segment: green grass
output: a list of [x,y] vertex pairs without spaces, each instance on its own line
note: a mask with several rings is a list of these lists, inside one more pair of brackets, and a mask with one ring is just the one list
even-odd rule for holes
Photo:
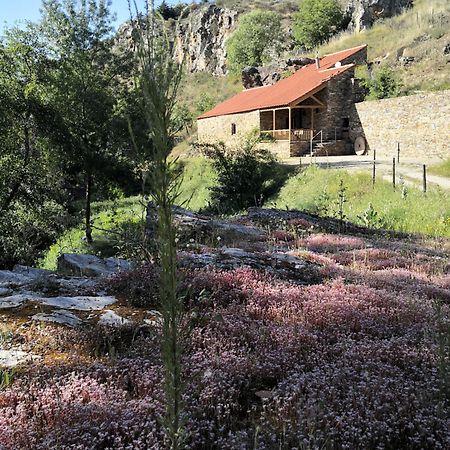
[[[350,173],[343,171],[321,169],[313,166],[287,179],[279,192],[267,202],[265,206],[303,210],[324,215],[336,216],[340,180],[342,179],[346,188],[346,200],[344,212],[348,220],[363,224],[362,217],[371,203],[380,223],[376,226],[408,233],[417,233],[434,236],[450,236],[450,198],[448,192],[438,190],[429,192],[425,195],[417,189],[407,188],[406,195],[402,195],[401,186],[394,192],[390,183],[377,180],[375,188],[372,187],[370,175],[360,173]],[[123,256],[124,240],[132,231],[142,227],[143,207],[140,197],[132,197],[112,201],[93,203],[94,243],[90,245],[83,240],[84,234],[82,225],[67,230],[49,250],[40,263],[40,268],[55,269],[58,256],[62,253],[82,253],[95,254],[103,257],[114,256]],[[193,158],[182,161],[184,174],[178,204],[194,211],[198,211],[208,206],[210,199],[209,187],[214,185],[215,175],[210,161],[203,158]],[[284,166],[287,170],[280,170],[280,180],[286,178],[293,168]]]
[[[376,22],[372,28],[358,32],[344,32],[331,39],[330,42],[318,49],[321,55],[331,53],[363,44],[368,44],[368,55],[369,61],[378,60],[385,64],[395,67],[396,75],[403,86],[402,93],[407,93],[422,90],[432,91],[450,89],[450,67],[442,50],[450,38],[450,29],[448,25],[450,21],[450,3],[446,0],[415,0],[413,8],[406,10],[403,14]],[[408,55],[416,58],[413,64],[404,67],[398,60],[400,55],[405,47]]]
[[296,176],[291,177],[276,197],[272,198],[272,206],[279,208],[284,208],[304,210],[319,214],[337,216],[337,202],[340,180],[342,179],[346,188],[346,197],[347,201],[344,206],[344,212],[348,220],[358,223],[363,224],[362,217],[371,203],[380,221],[378,226],[389,229],[409,233],[416,233],[434,236],[443,236],[450,237],[450,197],[448,192],[437,190],[423,194],[420,190],[408,187],[403,194],[401,186],[394,192],[390,183],[378,180],[373,189],[370,175],[361,173],[350,173],[343,171],[321,169],[316,167],[310,167]]
[[442,162],[442,163],[435,165],[429,167],[428,170],[430,173],[441,176],[450,178],[450,159],[447,160]]
[[210,200],[210,194],[209,187],[213,186],[214,184],[215,175],[210,161],[203,158],[200,157],[187,159],[181,162],[183,165],[183,180],[181,188],[181,194],[177,203],[193,211],[198,211],[207,206]]
[[[49,270],[55,270],[58,256],[63,253],[82,253],[98,255],[102,257],[119,256],[126,256],[126,239],[132,239],[143,225],[144,211],[145,209],[139,196],[117,199],[116,201],[94,202],[92,206],[94,228],[93,233],[94,242],[90,245],[83,239],[85,235],[82,224],[68,230],[49,249],[38,265]],[[209,197],[208,187],[214,183],[214,174],[210,162],[202,158],[194,158],[180,162],[183,166],[183,179],[181,189],[182,194],[178,200],[178,204],[197,212],[208,205]]]
[[142,224],[142,220],[144,208],[139,197],[131,197],[113,201],[97,202],[92,204],[92,217],[94,226],[93,231],[94,244],[89,244],[83,239],[85,235],[82,224],[68,230],[59,238],[57,242],[50,247],[45,255],[39,263],[40,267],[51,270],[55,269],[58,256],[63,253],[83,253],[92,254],[104,257],[116,256],[119,252],[121,244],[121,236],[122,232],[131,227],[136,227]]

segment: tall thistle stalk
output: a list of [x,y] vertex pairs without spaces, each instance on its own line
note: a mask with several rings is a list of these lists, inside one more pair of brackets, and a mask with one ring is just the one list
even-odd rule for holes
[[149,176],[150,194],[156,207],[158,220],[157,227],[158,261],[161,269],[160,286],[160,306],[163,320],[162,341],[162,357],[164,369],[166,412],[164,423],[166,433],[171,449],[178,450],[183,444],[181,359],[182,353],[182,330],[183,308],[182,299],[177,292],[177,277],[176,232],[173,223],[172,208],[179,194],[180,186],[180,178],[175,169],[175,162],[168,159],[173,147],[175,129],[172,125],[172,117],[182,73],[182,65],[175,62],[168,37],[165,33],[161,17],[155,14],[153,0],[147,3],[146,19],[139,15],[135,2],[132,2],[136,12],[136,25],[138,41],[137,53],[140,76],[137,81],[142,93],[145,119],[152,147]]

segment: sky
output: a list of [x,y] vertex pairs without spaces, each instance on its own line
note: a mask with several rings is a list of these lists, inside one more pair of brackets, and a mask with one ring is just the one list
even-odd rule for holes
[[[0,0],[0,35],[6,25],[11,26],[17,22],[22,23],[27,20],[33,21],[37,21],[40,16],[39,10],[41,6],[41,0]],[[125,21],[129,18],[128,4],[128,0],[112,0],[112,4],[111,11],[116,13],[117,15],[116,27]],[[140,8],[144,10],[145,0],[136,0],[136,2]],[[175,4],[179,2],[176,0],[165,1],[169,4]],[[157,5],[162,1],[158,0],[155,0],[155,4]]]

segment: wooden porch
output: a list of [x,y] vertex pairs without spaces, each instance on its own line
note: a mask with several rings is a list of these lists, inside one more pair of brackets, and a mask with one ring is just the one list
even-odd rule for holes
[[272,140],[288,142],[292,144],[312,141],[316,133],[315,127],[316,117],[320,112],[321,109],[326,108],[325,104],[315,96],[311,96],[289,107],[260,110],[260,128],[262,136]]

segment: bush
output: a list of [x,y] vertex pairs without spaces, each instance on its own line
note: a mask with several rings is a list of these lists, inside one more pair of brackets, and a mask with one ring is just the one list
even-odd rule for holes
[[385,66],[376,71],[372,79],[366,80],[363,83],[368,90],[369,93],[367,99],[382,99],[386,98],[395,97],[399,95],[400,91],[400,85],[395,77],[393,70],[390,68]]
[[309,49],[319,45],[325,42],[341,28],[343,20],[343,12],[340,4],[338,0],[301,0],[299,11],[295,17],[293,30],[294,36],[298,44],[302,45]]
[[282,40],[282,34],[281,19],[279,15],[273,12],[257,10],[243,16],[240,20],[236,31],[226,43],[228,58],[228,67],[231,73],[239,74],[245,66],[260,66],[271,59],[271,54],[279,54]]
[[217,174],[217,183],[210,188],[211,194],[211,208],[220,213],[232,213],[253,206],[260,206],[279,186],[282,176],[275,157],[270,151],[258,147],[259,138],[252,136],[246,139],[240,149],[230,150],[222,143],[214,145],[207,145],[203,147],[204,154],[212,159],[213,168]]
[[107,280],[107,288],[113,293],[123,298],[126,303],[136,307],[153,307],[157,305],[159,301],[159,271],[155,265],[148,263],[133,270],[119,273]]

